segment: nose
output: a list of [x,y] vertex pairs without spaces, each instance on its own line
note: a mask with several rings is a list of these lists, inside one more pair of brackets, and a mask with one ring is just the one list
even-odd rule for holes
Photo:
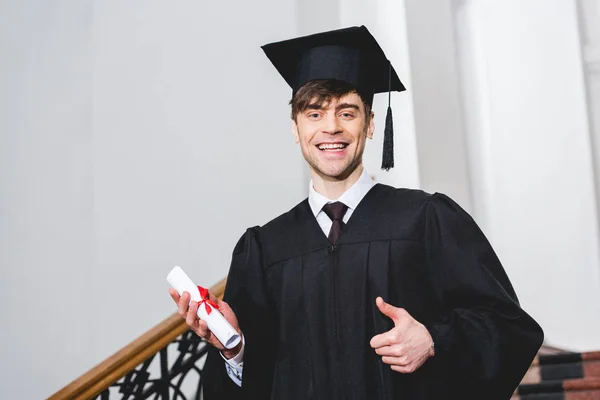
[[329,117],[324,120],[323,133],[325,133],[330,135],[334,135],[338,134],[342,132],[342,129],[339,123],[337,116],[334,115]]

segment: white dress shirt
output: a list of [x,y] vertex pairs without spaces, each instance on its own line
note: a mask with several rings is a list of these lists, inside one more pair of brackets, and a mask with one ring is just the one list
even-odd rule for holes
[[309,191],[308,202],[312,212],[324,233],[328,237],[332,225],[332,221],[322,209],[324,205],[338,201],[346,205],[348,208],[343,218],[343,222],[347,223],[349,219],[360,202],[375,184],[364,169],[357,182],[355,183],[337,199],[331,200],[319,193],[314,189],[312,179],[309,186]]
[[[332,225],[332,221],[322,209],[326,204],[338,201],[346,205],[348,208],[343,218],[343,222],[346,224],[360,202],[375,184],[364,168],[357,182],[355,183],[337,199],[329,199],[316,191],[311,180],[309,186],[308,202],[312,212],[325,235],[328,236]],[[240,387],[242,382],[243,358],[245,343],[242,335],[242,346],[240,352],[236,356],[231,359],[224,359],[226,363],[226,370],[230,378]]]

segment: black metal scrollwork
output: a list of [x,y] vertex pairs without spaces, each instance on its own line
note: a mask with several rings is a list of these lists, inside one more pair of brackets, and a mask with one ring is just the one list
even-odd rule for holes
[[[107,400],[111,399],[128,400],[148,399],[159,400],[188,400],[182,387],[185,381],[186,388],[193,388],[194,394],[188,399],[200,400],[200,396],[202,381],[202,369],[197,364],[203,365],[208,348],[204,341],[191,331],[187,331],[177,339],[145,361],[120,380],[116,382],[98,396],[95,400]],[[169,364],[169,359],[175,360]]]

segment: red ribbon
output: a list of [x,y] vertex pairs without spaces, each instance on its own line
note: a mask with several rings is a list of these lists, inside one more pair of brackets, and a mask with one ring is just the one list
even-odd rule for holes
[[202,304],[204,304],[206,312],[209,316],[211,314],[212,310],[211,306],[217,309],[218,309],[218,305],[212,301],[211,301],[209,297],[209,293],[208,289],[206,289],[200,286],[198,286],[199,291],[202,299],[198,304],[199,308]]

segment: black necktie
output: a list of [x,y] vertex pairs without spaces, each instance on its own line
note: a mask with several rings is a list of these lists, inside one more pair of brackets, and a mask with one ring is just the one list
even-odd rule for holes
[[323,210],[332,221],[332,225],[328,237],[331,243],[335,245],[345,225],[343,218],[348,208],[346,205],[340,202],[333,202],[323,206]]

